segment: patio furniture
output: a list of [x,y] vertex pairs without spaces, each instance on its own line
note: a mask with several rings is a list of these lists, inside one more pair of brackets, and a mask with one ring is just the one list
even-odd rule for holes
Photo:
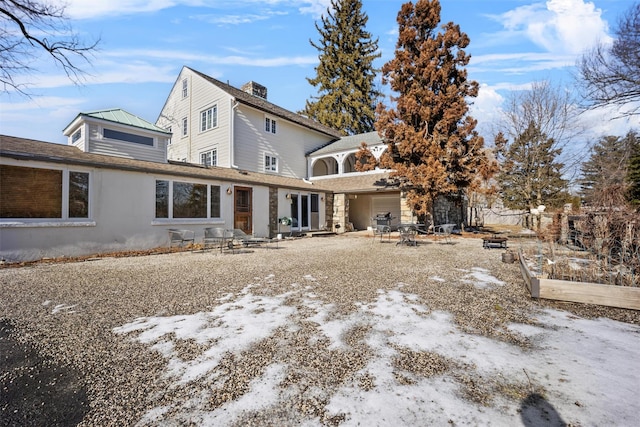
[[507,249],[507,244],[508,238],[504,237],[500,237],[494,234],[490,237],[483,237],[483,248],[488,249],[492,247],[501,248]]
[[380,236],[381,243],[385,234],[387,235],[389,241],[391,241],[391,222],[392,218],[390,212],[385,213],[380,213],[375,216],[372,220],[372,228],[374,235],[374,242],[376,236]]
[[434,227],[434,235],[438,238],[443,237],[446,243],[451,243],[451,236],[452,232],[456,225],[457,224],[443,224],[435,226]]
[[234,229],[229,231],[231,232],[233,241],[238,241],[242,246],[247,247],[254,245],[258,246],[262,244],[267,244],[268,249],[268,244],[275,240],[277,246],[278,240],[265,237],[260,237],[246,234],[243,230],[239,229]]
[[400,240],[397,243],[397,245],[408,245],[417,246],[416,236],[417,234],[417,229],[416,225],[412,224],[401,224],[398,228],[399,236]]
[[169,250],[175,243],[179,247],[184,247],[185,245],[191,243],[193,251],[193,246],[195,239],[195,235],[194,231],[190,230],[170,229],[168,230],[169,236]]
[[212,247],[219,247],[221,253],[224,247],[228,246],[229,243],[232,243],[233,237],[233,233],[220,227],[209,227],[204,229],[203,249],[206,250]]

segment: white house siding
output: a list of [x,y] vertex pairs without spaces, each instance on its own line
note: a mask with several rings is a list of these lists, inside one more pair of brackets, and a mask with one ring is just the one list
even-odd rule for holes
[[[171,127],[173,135],[171,144],[168,150],[168,159],[173,160],[186,161],[192,163],[200,163],[200,153],[216,148],[217,152],[217,166],[230,167],[231,163],[229,148],[230,129],[229,124],[231,105],[231,96],[187,69],[183,69],[174,86],[161,113],[156,125],[166,129]],[[200,112],[215,105],[217,105],[217,126],[204,132],[200,132]],[[187,98],[182,98],[182,82],[184,78],[188,78],[188,94]],[[183,137],[182,122],[184,117],[188,117],[188,130],[187,135]]]
[[[278,175],[302,179],[307,177],[307,166],[306,153],[325,144],[330,140],[328,136],[309,130],[278,117],[241,104],[236,110],[235,131],[235,163],[239,168],[259,172],[264,172],[264,158],[265,154],[275,155],[278,159]],[[276,135],[265,131],[265,117],[277,120]]]

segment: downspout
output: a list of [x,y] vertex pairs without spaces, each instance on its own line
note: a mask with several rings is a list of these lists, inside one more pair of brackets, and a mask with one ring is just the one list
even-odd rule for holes
[[[192,134],[191,130],[193,117],[192,105],[193,97],[193,91],[191,74],[189,74],[188,84],[189,106],[189,112],[187,116],[188,118],[187,124],[188,142],[188,156],[187,161],[191,163],[192,161]],[[179,119],[182,120],[182,118]]]
[[230,147],[229,145],[230,153],[230,164],[231,168],[238,169],[238,167],[235,163],[235,146],[234,135],[235,113],[236,109],[239,105],[235,98],[231,98],[230,103],[231,103],[230,114],[229,138],[230,142]]

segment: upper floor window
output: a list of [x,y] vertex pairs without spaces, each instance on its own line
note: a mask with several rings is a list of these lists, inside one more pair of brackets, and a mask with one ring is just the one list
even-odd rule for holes
[[151,146],[155,145],[154,144],[154,139],[151,137],[149,137],[133,134],[126,132],[117,131],[112,129],[105,128],[103,131],[103,136],[106,138],[128,142]]
[[205,166],[217,166],[217,149],[214,149],[209,151],[201,153],[200,156],[200,163]]
[[72,138],[72,143],[74,143],[78,141],[81,137],[81,129],[79,129],[73,134],[71,140]]
[[276,120],[275,120],[268,117],[266,118],[265,119],[265,131],[271,133],[275,134],[276,132]]
[[182,98],[186,98],[188,95],[188,81],[186,78],[182,80]]
[[182,135],[183,137],[188,135],[188,120],[186,117],[182,119]]
[[217,105],[210,108],[201,112],[201,124],[200,131],[203,132],[217,126]]
[[278,169],[277,164],[277,158],[274,156],[267,154],[265,156],[265,172],[277,172]]

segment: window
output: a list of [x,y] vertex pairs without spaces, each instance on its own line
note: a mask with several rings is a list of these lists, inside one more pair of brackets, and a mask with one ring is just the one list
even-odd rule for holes
[[182,80],[182,98],[186,98],[188,95],[188,81],[186,78]]
[[89,173],[69,171],[69,177],[68,214],[69,218],[88,218],[89,210]]
[[114,130],[106,128],[103,131],[103,135],[105,138],[128,142],[145,145],[152,146],[154,145],[154,138]]
[[220,186],[214,185],[209,186],[211,190],[210,197],[210,218],[220,218],[221,214],[220,215],[221,209],[221,200]]
[[158,219],[178,219],[201,218],[219,218],[221,210],[220,186],[173,181],[160,180],[156,180],[156,204],[155,217]]
[[203,132],[212,128],[217,127],[217,105],[210,108],[201,112],[201,124],[200,131]]
[[3,184],[0,194],[0,218],[50,219],[89,218],[89,173],[83,172],[0,165],[0,180]]
[[200,156],[200,163],[205,166],[217,166],[217,149],[214,149],[209,151],[201,153]]
[[182,119],[182,135],[183,137],[188,135],[188,121],[186,117]]
[[276,120],[272,119],[267,117],[266,119],[265,117],[265,131],[268,132],[275,134],[276,132]]
[[207,185],[182,182],[173,182],[173,218],[207,218]]
[[71,140],[72,138],[72,143],[74,143],[78,141],[81,137],[81,129],[79,129],[73,134]]
[[265,172],[277,172],[278,168],[277,167],[277,158],[266,153],[265,158]]

